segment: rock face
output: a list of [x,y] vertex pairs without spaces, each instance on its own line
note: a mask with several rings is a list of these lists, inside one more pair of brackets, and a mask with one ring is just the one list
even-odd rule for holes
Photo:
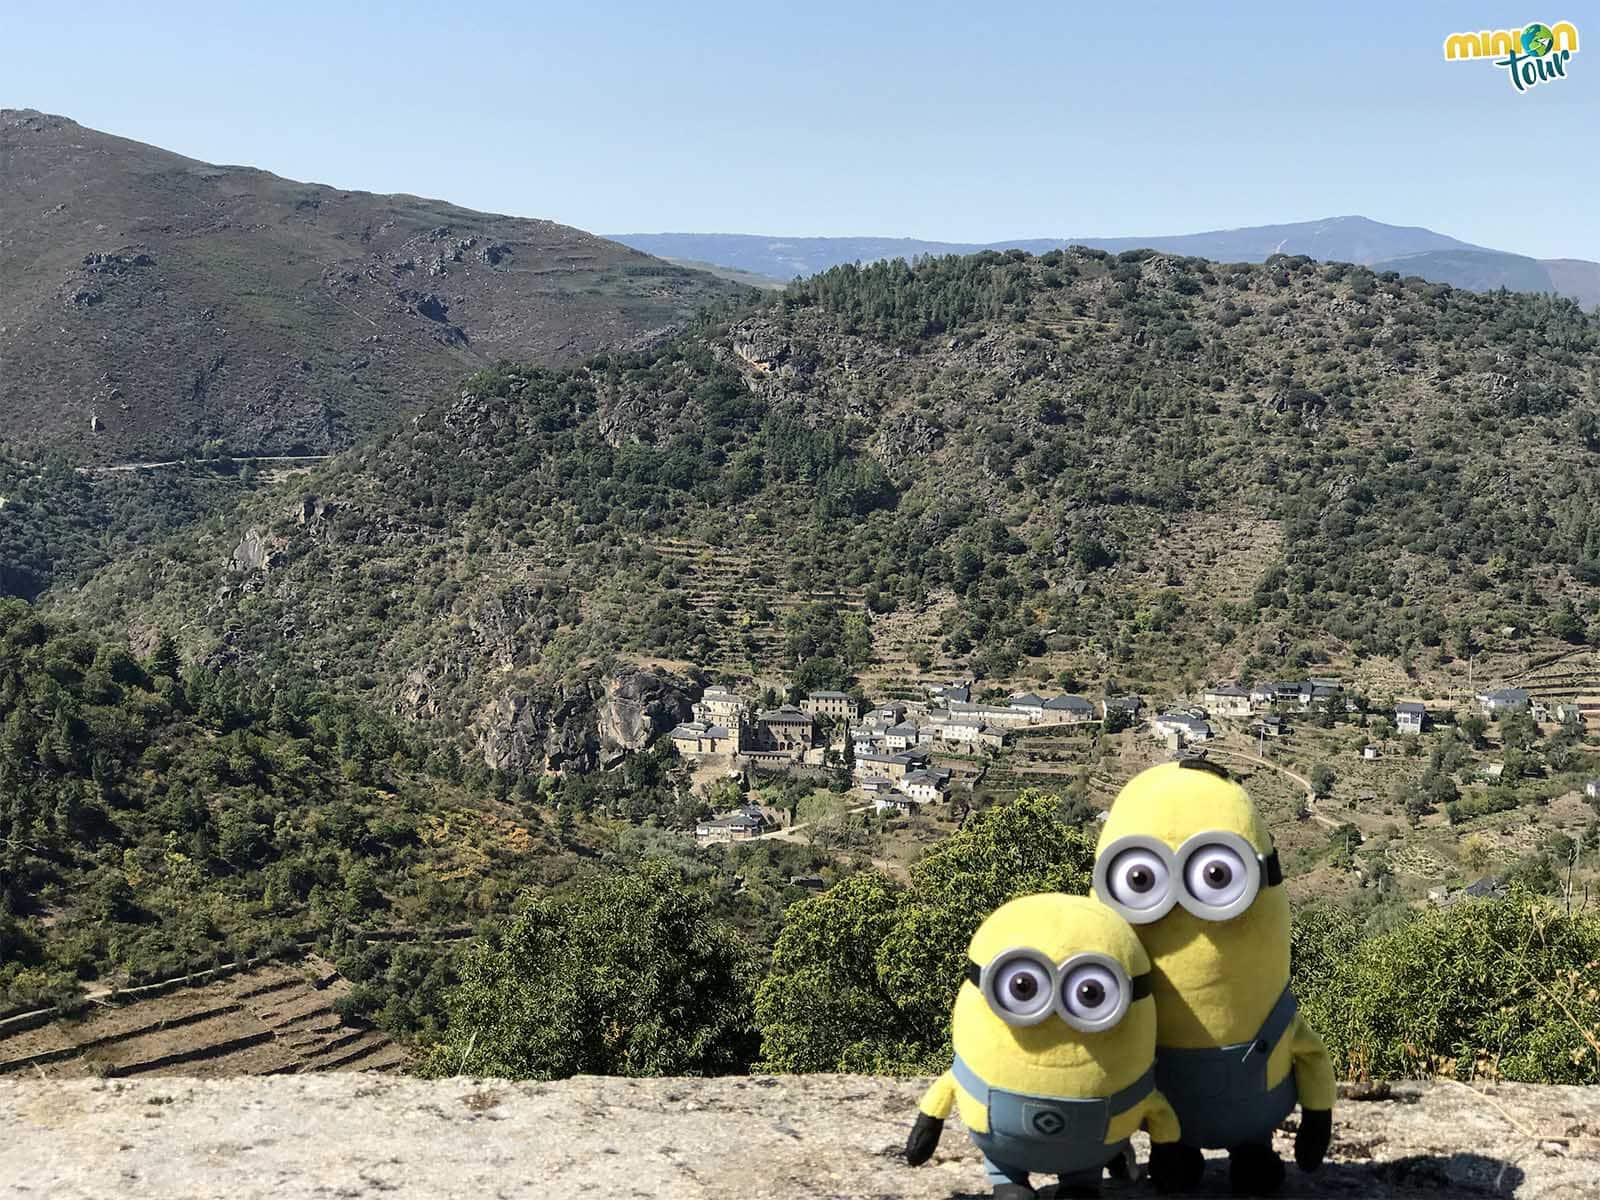
[[623,665],[608,676],[591,676],[576,683],[542,684],[504,691],[481,720],[478,746],[487,767],[524,774],[560,770],[588,771],[609,761],[622,751],[637,751],[691,715],[690,683],[667,673]]
[[656,737],[668,732],[693,714],[688,682],[668,673],[639,669],[624,669],[608,680],[598,715],[598,730],[604,750],[641,751]]
[[[988,1195],[977,1154],[955,1120],[929,1165],[911,1169],[900,1155],[923,1081],[842,1076],[631,1080],[582,1077],[548,1085],[460,1079],[433,1082],[372,1075],[309,1075],[210,1080],[156,1078],[58,1083],[0,1078],[0,1197],[63,1200],[132,1196],[263,1198],[543,1198],[587,1195],[732,1200],[824,1197],[835,1200],[964,1200]],[[1479,1089],[1441,1083],[1400,1085],[1369,1100],[1342,1099],[1330,1160],[1316,1176],[1290,1169],[1283,1197],[1405,1198],[1502,1196],[1533,1200],[1573,1200],[1600,1195],[1600,1095],[1593,1089],[1501,1085]],[[1154,1196],[1149,1184],[1105,1182],[1104,1197]],[[1226,1171],[1213,1163],[1201,1195],[1226,1195]],[[1279,1133],[1279,1150],[1288,1155],[1293,1137]]]
[[270,565],[272,552],[260,528],[251,527],[245,534],[233,552],[231,562],[234,570],[240,572],[266,571]]

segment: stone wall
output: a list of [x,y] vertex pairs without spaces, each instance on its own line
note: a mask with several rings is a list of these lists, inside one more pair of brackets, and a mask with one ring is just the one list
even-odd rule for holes
[[[569,1197],[680,1197],[686,1200],[786,1200],[802,1197],[872,1200],[954,1200],[988,1195],[974,1150],[954,1120],[933,1162],[913,1170],[900,1155],[921,1082],[841,1076],[640,1080],[579,1078],[549,1085],[461,1079],[434,1082],[388,1076],[349,1074],[200,1080],[184,1078],[57,1082],[0,1079],[0,1196],[38,1200],[328,1198],[564,1200]],[[1600,1195],[1600,1089],[1436,1083],[1373,1089],[1366,1100],[1346,1093],[1337,1112],[1332,1160],[1314,1177],[1290,1168],[1285,1197],[1519,1197],[1525,1200],[1574,1200]],[[1154,1195],[1147,1183],[1106,1182],[1106,1198]],[[1225,1174],[1214,1165],[1205,1194],[1226,1195]]]

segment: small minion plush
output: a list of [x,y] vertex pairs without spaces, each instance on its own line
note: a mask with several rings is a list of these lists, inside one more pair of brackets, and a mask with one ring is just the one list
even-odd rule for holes
[[1273,1130],[1298,1104],[1303,1108],[1294,1153],[1302,1170],[1317,1170],[1329,1147],[1335,1086],[1327,1051],[1300,1015],[1290,987],[1290,914],[1277,855],[1265,824],[1245,791],[1217,764],[1192,758],[1147,769],[1128,782],[1113,804],[1098,842],[1094,894],[1133,925],[1153,964],[1153,993],[1157,1016],[1156,1081],[1182,1123],[1182,1142],[1152,1149],[1151,1180],[1164,1193],[1194,1189],[1205,1169],[1201,1148],[1228,1149],[1233,1192],[1245,1195],[1273,1194],[1286,1174],[1272,1144]]
[[930,1159],[952,1107],[956,1107],[981,1153],[995,1200],[1028,1200],[1036,1195],[1028,1180],[1033,1173],[1058,1176],[1060,1196],[1096,1194],[1104,1168],[1131,1162],[1127,1138],[1143,1125],[1157,1142],[1175,1142],[1180,1131],[1171,1109],[1156,1089],[1152,1073],[1157,1017],[1150,996],[1150,961],[1129,923],[1093,898],[1038,893],[1010,901],[988,917],[970,941],[968,972],[953,1009],[954,1065],[927,1090],[905,1151],[912,1166]]

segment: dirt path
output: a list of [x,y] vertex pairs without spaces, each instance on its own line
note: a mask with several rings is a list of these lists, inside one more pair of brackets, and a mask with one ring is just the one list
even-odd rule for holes
[[287,456],[282,455],[266,456],[227,457],[202,460],[185,460],[145,461],[75,468],[79,474],[101,474],[142,471],[178,467],[189,465],[202,466],[227,463],[238,464],[308,464],[327,460],[335,456],[325,454],[321,455]]
[[1222,746],[1207,745],[1207,756],[1221,756],[1245,761],[1274,770],[1294,781],[1304,791],[1311,818],[1328,829],[1336,829],[1349,822],[1336,819],[1319,810],[1318,799],[1309,779],[1285,766],[1254,754]]

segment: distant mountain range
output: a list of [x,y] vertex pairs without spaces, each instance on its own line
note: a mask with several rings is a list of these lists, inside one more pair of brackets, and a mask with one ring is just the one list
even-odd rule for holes
[[955,243],[884,237],[772,237],[760,235],[675,233],[610,235],[616,241],[658,257],[765,277],[774,284],[817,273],[842,263],[924,255],[965,254],[985,250],[1022,249],[1036,254],[1074,244],[1116,252],[1144,248],[1226,262],[1261,261],[1273,254],[1305,255],[1318,260],[1354,262],[1479,291],[1504,287],[1516,291],[1553,292],[1572,297],[1585,307],[1600,304],[1600,263],[1574,259],[1541,260],[1474,245],[1421,227],[1389,225],[1360,216],[1338,216],[1315,221],[1176,235],[1114,238],[1083,237],[1018,239],[986,243]]
[[28,452],[65,447],[93,460],[164,459],[210,445],[237,455],[322,453],[343,448],[391,426],[401,413],[453,386],[470,370],[506,358],[554,363],[574,360],[601,348],[641,346],[682,324],[702,305],[739,289],[708,274],[673,266],[586,232],[546,221],[486,214],[411,195],[385,196],[289,180],[253,168],[207,164],[32,110],[0,110],[0,211],[5,215],[0,265],[0,443]]

